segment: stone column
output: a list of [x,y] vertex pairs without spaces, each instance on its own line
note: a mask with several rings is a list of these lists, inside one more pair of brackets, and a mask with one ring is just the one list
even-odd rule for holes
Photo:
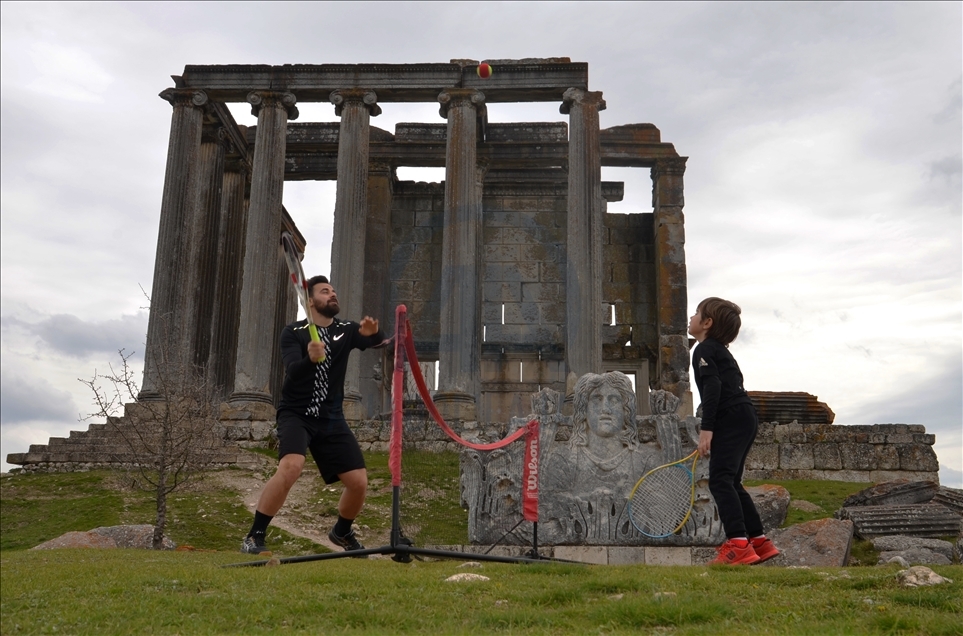
[[[375,92],[361,89],[348,89],[333,91],[329,99],[335,106],[336,115],[341,117],[338,146],[337,173],[337,185],[332,248],[331,283],[337,293],[341,307],[341,318],[360,321],[363,316],[363,292],[365,284],[363,242],[366,232],[369,142],[369,118],[381,113]],[[360,421],[365,415],[362,407],[359,379],[360,361],[358,355],[349,356],[345,380],[344,414],[348,421]],[[375,316],[381,321],[385,316]]]
[[[392,332],[394,307],[390,305],[388,293],[390,277],[391,243],[391,212],[394,169],[388,162],[374,161],[369,164],[368,193],[368,214],[365,237],[365,276],[363,310],[381,321],[382,328],[387,334]],[[361,353],[360,384],[365,412],[373,415],[391,411],[390,391],[384,380],[391,375],[390,358],[384,354],[391,348],[370,350]]]
[[476,403],[480,389],[479,375],[481,331],[479,325],[479,242],[482,229],[482,200],[478,180],[477,143],[479,110],[484,109],[484,94],[471,89],[447,89],[439,95],[442,116],[447,118],[447,138],[445,200],[440,301],[441,305],[439,353],[439,389],[434,398],[444,418],[455,420],[476,420]]
[[214,296],[213,317],[211,324],[211,342],[208,365],[218,398],[223,399],[230,395],[233,388],[239,318],[240,291],[242,284],[242,264],[247,214],[246,193],[250,168],[238,156],[227,160],[223,177],[222,194],[218,229],[217,272]]
[[187,253],[188,223],[197,188],[197,164],[202,131],[203,108],[209,99],[203,91],[179,89],[167,89],[159,95],[172,104],[173,108],[153,281],[150,298],[150,311],[146,344],[144,378],[138,400],[160,400],[164,398],[159,391],[159,372],[173,364],[182,367],[190,360],[190,339],[193,334],[186,326],[184,306],[187,292],[183,283]]
[[189,298],[189,317],[193,322],[193,334],[191,346],[193,364],[201,368],[206,368],[210,351],[219,246],[219,231],[225,155],[227,141],[224,129],[218,124],[203,127],[202,140],[199,153],[198,181],[189,229],[190,248],[187,261],[189,265],[188,275],[183,281],[188,290]]
[[601,329],[602,325],[602,258],[604,202],[601,191],[601,167],[599,113],[606,105],[601,92],[589,92],[572,88],[564,92],[560,113],[570,115],[569,139],[566,280],[566,337],[567,393],[571,394],[576,379],[586,373],[600,373],[602,369]]
[[684,249],[683,178],[687,157],[658,159],[652,171],[655,236],[655,248],[659,345],[658,376],[659,388],[672,392],[682,400],[678,411],[683,415],[692,415],[692,398],[690,390],[688,371],[690,363],[687,330],[687,280]]
[[236,407],[248,402],[274,404],[270,392],[272,345],[277,327],[274,320],[278,290],[276,265],[280,245],[282,196],[283,190],[287,119],[297,119],[296,99],[294,94],[263,91],[249,93],[248,99],[258,120],[252,170],[252,180],[245,243],[234,388],[230,401]]

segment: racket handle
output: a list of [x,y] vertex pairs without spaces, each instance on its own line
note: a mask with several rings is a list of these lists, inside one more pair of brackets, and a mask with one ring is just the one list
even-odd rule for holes
[[[319,342],[320,340],[316,325],[310,321],[308,323],[308,327],[311,340],[315,342]],[[326,359],[326,355],[318,360],[318,363],[322,362]]]

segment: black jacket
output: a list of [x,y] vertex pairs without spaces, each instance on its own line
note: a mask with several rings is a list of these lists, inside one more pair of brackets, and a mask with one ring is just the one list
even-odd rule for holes
[[326,359],[316,364],[312,363],[306,352],[310,337],[306,319],[285,326],[280,339],[281,358],[286,372],[279,409],[287,409],[318,418],[343,417],[342,405],[344,394],[344,384],[349,354],[352,349],[362,350],[380,344],[386,337],[381,331],[371,336],[363,336],[359,334],[360,324],[335,318],[332,324],[326,328],[318,327],[319,336],[325,344]]
[[701,430],[712,431],[719,413],[737,404],[752,403],[743,387],[743,377],[736,361],[727,348],[719,342],[711,338],[707,338],[697,346],[693,353],[692,359],[695,381],[701,397],[703,414],[702,415]]

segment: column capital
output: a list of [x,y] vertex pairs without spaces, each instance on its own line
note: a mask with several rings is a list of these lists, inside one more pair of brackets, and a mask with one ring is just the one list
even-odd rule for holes
[[391,174],[394,167],[390,161],[380,160],[373,160],[369,162],[369,175],[374,174]]
[[335,114],[340,117],[343,111],[344,105],[349,102],[360,103],[368,109],[370,116],[374,117],[380,115],[382,111],[380,107],[377,103],[377,94],[372,90],[357,88],[339,89],[331,92],[329,99],[331,103],[335,105]]
[[569,114],[573,105],[588,106],[595,106],[599,112],[606,109],[606,103],[602,96],[602,91],[586,91],[576,88],[569,88],[563,94],[563,102],[560,106],[559,111],[563,114]]
[[451,107],[458,105],[468,105],[478,109],[484,108],[485,100],[485,94],[475,89],[455,89],[445,89],[438,95],[438,100],[441,105],[439,112],[440,116],[447,119],[448,112]]
[[671,158],[662,158],[656,159],[655,164],[651,171],[653,182],[661,176],[667,175],[678,176],[684,175],[686,164],[688,157],[673,157]]
[[201,90],[189,89],[168,88],[158,94],[161,98],[167,101],[173,106],[188,106],[201,107],[206,105],[209,101],[207,93]]
[[292,93],[288,92],[266,91],[252,91],[247,95],[247,100],[252,106],[251,111],[252,115],[257,117],[261,109],[266,106],[271,107],[283,107],[287,113],[288,119],[295,120],[299,117],[299,112],[296,106],[297,100],[296,96]]

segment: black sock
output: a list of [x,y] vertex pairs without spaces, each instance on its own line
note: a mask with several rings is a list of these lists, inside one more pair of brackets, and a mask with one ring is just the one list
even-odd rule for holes
[[268,516],[256,510],[254,521],[248,536],[253,536],[256,534],[265,535],[267,528],[274,516]]
[[352,524],[354,520],[352,519],[347,519],[339,515],[338,520],[334,528],[334,531],[337,536],[341,537],[346,536],[350,532]]

